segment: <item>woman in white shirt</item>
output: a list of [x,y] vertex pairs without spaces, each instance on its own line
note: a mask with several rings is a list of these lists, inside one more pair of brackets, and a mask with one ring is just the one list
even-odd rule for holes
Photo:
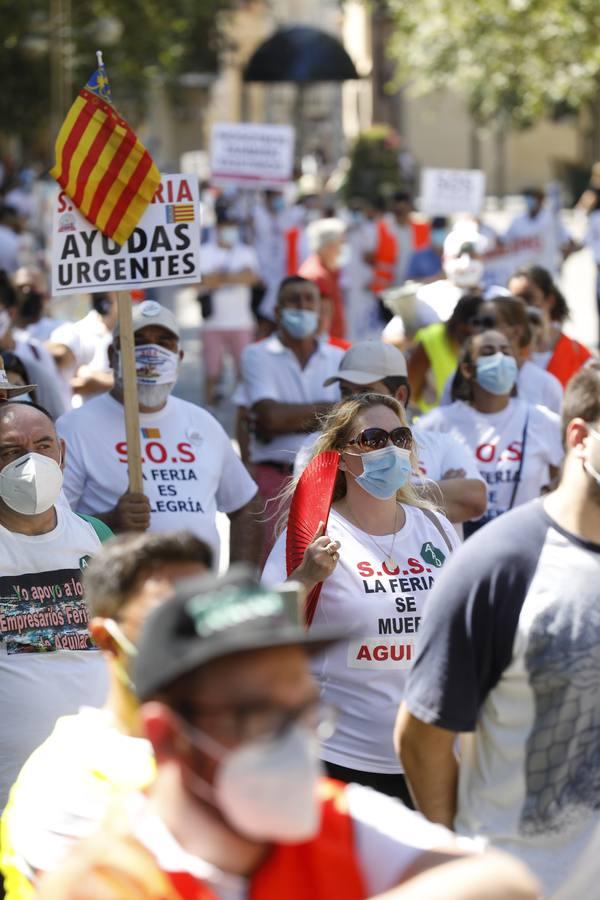
[[[329,775],[343,781],[364,784],[411,804],[407,788],[393,745],[393,722],[413,658],[416,636],[428,594],[458,538],[447,519],[416,494],[408,479],[416,463],[412,434],[401,405],[390,396],[364,394],[341,401],[328,416],[313,454],[339,449],[341,458],[326,535],[319,531],[305,553],[302,564],[289,576],[310,588],[324,581],[313,622],[344,625],[352,637],[327,649],[315,664],[315,674],[320,683],[323,700],[338,709],[338,723],[334,734],[322,743],[322,753]],[[282,582],[285,578],[285,532],[281,534],[266,563],[262,579],[267,583]]]
[[463,349],[459,366],[452,387],[452,404],[438,408],[419,420],[421,429],[451,433],[463,441],[474,453],[482,476],[488,487],[488,509],[484,516],[474,522],[464,522],[464,534],[468,536],[491,519],[540,495],[543,489],[556,475],[563,456],[559,417],[544,406],[532,404],[516,396],[517,365],[509,339],[500,331],[488,330],[470,337]]

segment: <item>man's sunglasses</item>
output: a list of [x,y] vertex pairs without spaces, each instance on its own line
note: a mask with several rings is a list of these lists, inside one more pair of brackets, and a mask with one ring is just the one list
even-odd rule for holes
[[368,428],[360,432],[358,436],[348,442],[348,446],[353,445],[366,452],[377,450],[385,448],[390,440],[394,446],[403,449],[410,450],[413,445],[413,439],[411,429],[405,426],[401,426],[389,432],[383,428],[375,427]]

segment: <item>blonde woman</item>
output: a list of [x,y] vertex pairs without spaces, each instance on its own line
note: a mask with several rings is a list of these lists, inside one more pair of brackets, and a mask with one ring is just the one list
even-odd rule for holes
[[[313,455],[332,449],[340,450],[341,458],[326,535],[320,529],[291,578],[301,581],[309,591],[317,582],[324,581],[314,621],[345,626],[352,637],[328,649],[316,662],[315,674],[320,683],[323,701],[338,709],[338,723],[334,734],[323,743],[322,753],[329,775],[343,781],[364,784],[411,804],[404,777],[393,748],[392,735],[395,716],[414,657],[414,643],[428,595],[458,538],[449,521],[415,493],[408,479],[416,463],[412,435],[401,406],[393,397],[367,393],[340,402],[327,417]],[[263,575],[265,583],[281,582],[285,577],[285,530],[279,537],[267,561]]]

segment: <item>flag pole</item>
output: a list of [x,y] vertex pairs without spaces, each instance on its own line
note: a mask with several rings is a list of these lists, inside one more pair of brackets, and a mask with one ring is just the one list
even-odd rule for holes
[[127,448],[128,473],[129,477],[129,491],[135,493],[143,493],[143,485],[137,380],[134,350],[134,338],[132,318],[132,301],[129,293],[121,291],[117,293],[118,301],[119,343],[120,362],[122,369],[123,402],[124,408]]

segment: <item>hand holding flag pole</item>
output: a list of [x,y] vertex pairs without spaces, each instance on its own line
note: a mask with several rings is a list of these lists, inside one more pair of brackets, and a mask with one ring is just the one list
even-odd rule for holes
[[[154,195],[160,183],[160,174],[149,153],[126,122],[119,115],[112,104],[110,87],[101,51],[96,52],[98,67],[74,102],[56,139],[56,161],[51,173],[85,218],[106,235],[122,245],[129,238]],[[118,292],[119,335],[123,385],[123,397],[128,455],[129,491],[143,492],[137,384],[130,294],[125,292]]]

